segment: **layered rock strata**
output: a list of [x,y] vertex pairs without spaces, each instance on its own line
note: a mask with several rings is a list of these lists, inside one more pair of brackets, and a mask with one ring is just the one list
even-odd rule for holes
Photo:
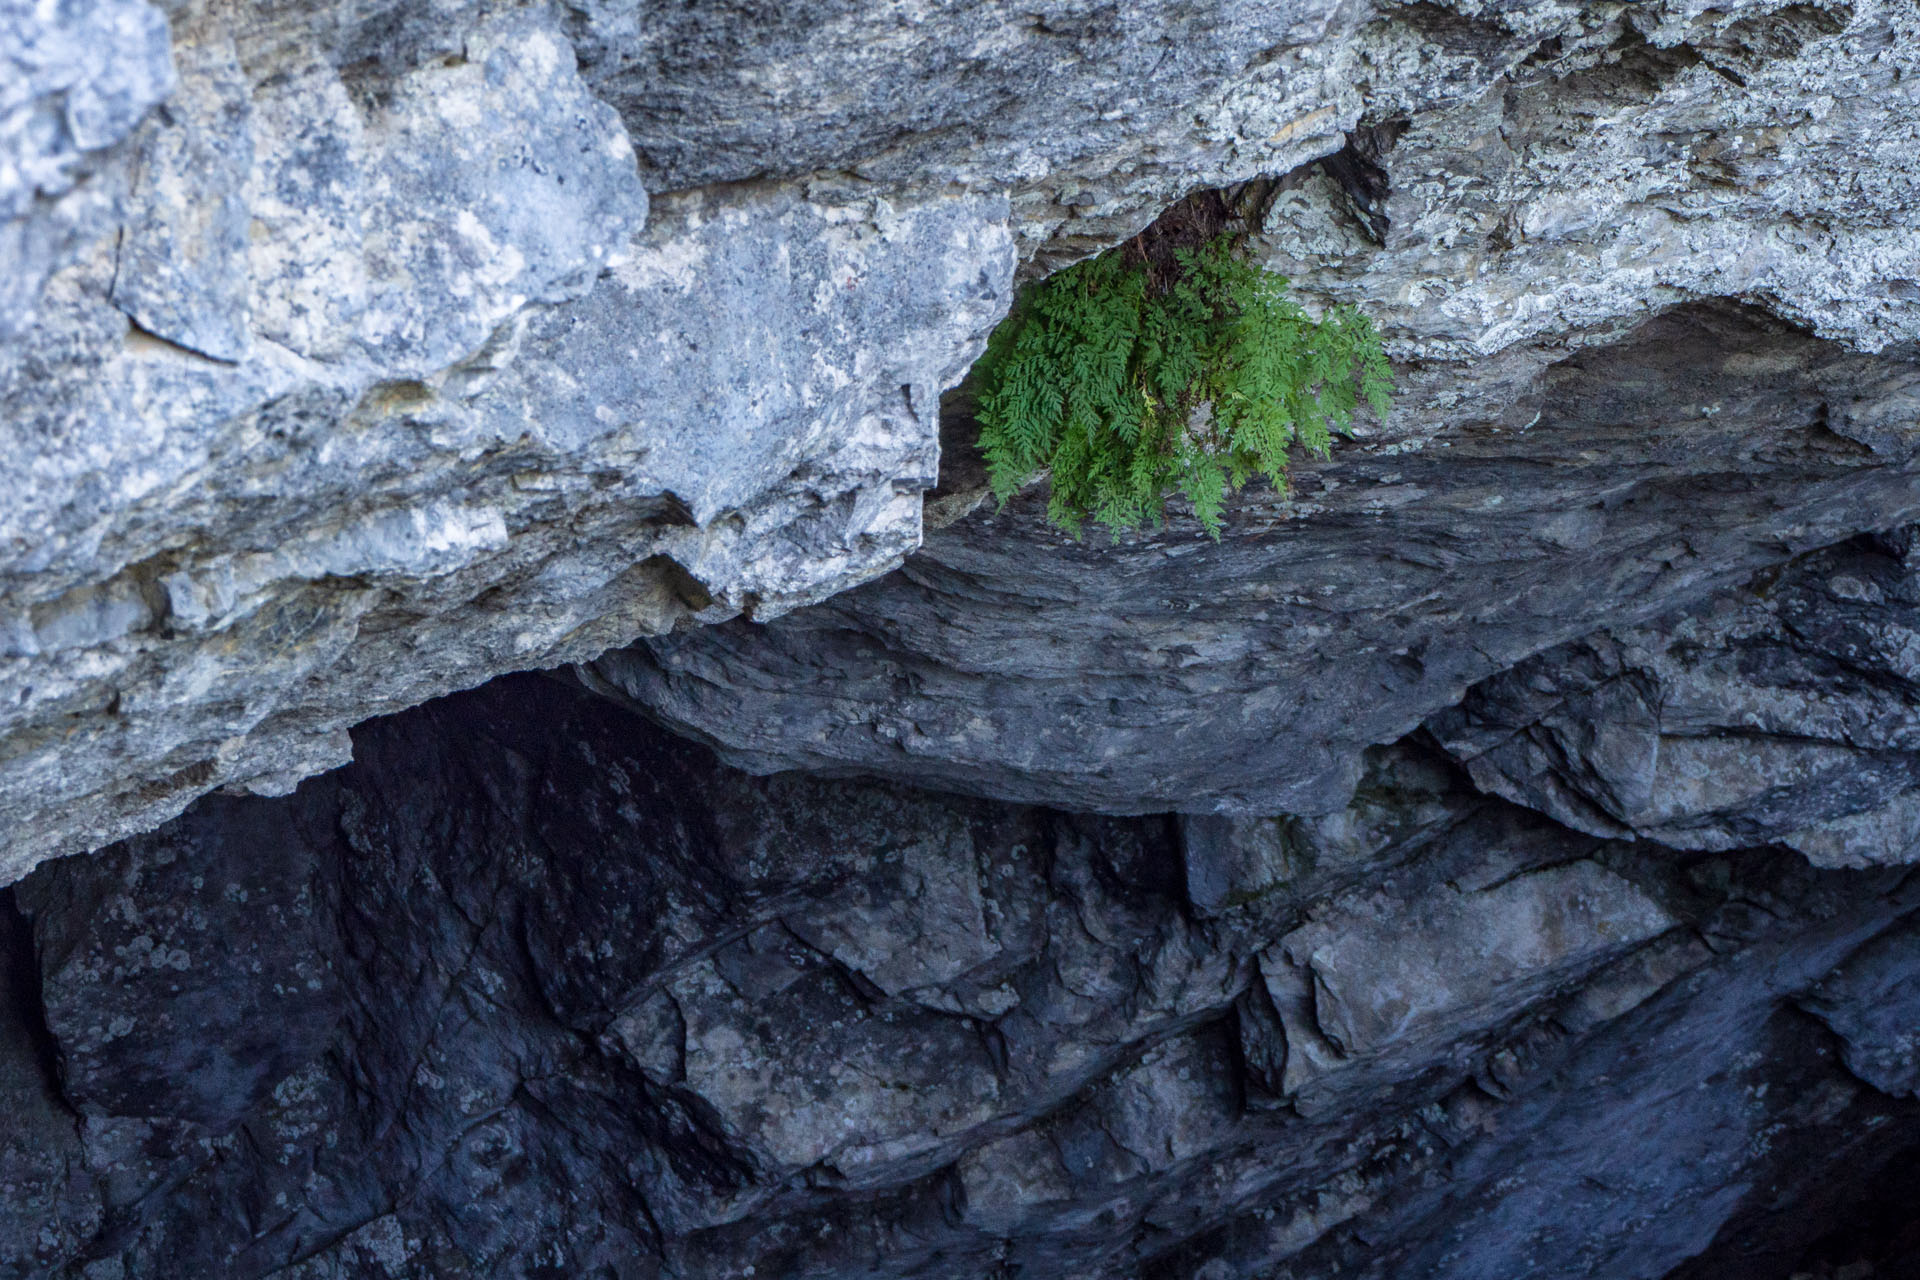
[[1435,717],[1430,726],[1484,790],[1529,805],[1576,829],[1617,838],[1647,838],[1675,848],[1714,850],[1762,844],[1787,845],[1820,866],[1864,866],[1920,860],[1914,728],[1920,705],[1915,643],[1919,584],[1910,529],[1826,549],[1704,606],[1639,628],[1604,631],[1536,656],[1475,688],[1462,704]]
[[174,21],[180,88],[127,146],[122,224],[56,276],[31,328],[7,347],[0,379],[17,443],[19,494],[7,507],[6,732],[0,810],[15,829],[0,876],[164,816],[207,788],[232,782],[271,792],[344,758],[347,725],[501,670],[584,656],[683,619],[805,602],[890,567],[918,541],[918,493],[934,476],[938,391],[959,376],[1004,304],[1013,260],[1004,195],[833,201],[779,188],[648,202],[624,125],[583,79],[558,20],[530,12],[467,20],[428,49],[390,48],[357,62],[379,25],[342,34],[186,13]]
[[[1382,323],[1403,381],[1396,411],[1337,448],[1331,463],[1296,466],[1291,495],[1249,494],[1215,548],[1185,519],[1110,546],[1071,544],[1044,527],[1034,496],[935,532],[905,572],[764,628],[745,624],[648,641],[593,668],[602,683],[747,767],[844,771],[1103,811],[1323,812],[1344,803],[1360,748],[1393,740],[1481,679],[1536,651],[1606,625],[1633,625],[1808,549],[1913,516],[1915,242],[1911,14],[1902,8],[1793,8],[1720,13],[1592,10],[1488,84],[1464,75],[1451,101],[1424,109],[1376,83],[1367,120],[1340,154],[1266,192],[1264,253],[1311,300],[1355,304]],[[1416,27],[1435,68],[1487,26],[1449,11],[1422,10]]]
[[1320,820],[1104,819],[862,783],[747,777],[577,689],[519,676],[356,731],[356,762],[279,799],[209,797],[155,834],[42,868],[0,899],[10,955],[0,1073],[12,1123],[0,1135],[0,1262],[11,1274],[162,1277],[653,1276],[1494,1277],[1769,1277],[1865,1260],[1904,1275],[1896,1210],[1920,1136],[1913,1040],[1918,897],[1903,871],[1822,871],[1777,848],[1700,854],[1588,836],[1476,791],[1444,755],[1418,740],[1373,753],[1356,803]]
[[1031,493],[938,530],[900,573],[767,625],[739,623],[656,639],[593,663],[590,678],[751,768],[863,772],[996,796],[1121,812],[1169,809],[1319,813],[1345,804],[1362,748],[1398,738],[1482,679],[1541,649],[1614,622],[1642,621],[1807,549],[1920,514],[1920,381],[1909,363],[1855,353],[1738,308],[1702,307],[1664,314],[1625,340],[1570,356],[1525,382],[1527,417],[1469,424],[1419,450],[1359,449],[1295,468],[1290,497],[1254,493],[1233,508],[1217,545],[1185,522],[1119,540],[1075,542],[1044,525],[1044,495]]
[[[274,792],[343,758],[347,725],[500,672],[581,659],[638,636],[741,614],[768,619],[887,571],[919,542],[919,494],[934,481],[938,393],[958,379],[1012,296],[1010,282],[1124,237],[1190,189],[1294,172],[1274,203],[1270,251],[1316,298],[1358,301],[1385,322],[1410,387],[1373,455],[1528,416],[1540,366],[1674,303],[1731,295],[1860,352],[1906,341],[1912,324],[1910,13],[1902,5],[1362,6],[1321,3],[981,6],[645,9],[610,3],[286,6],[96,0],[0,14],[0,57],[18,72],[0,105],[0,213],[6,282],[0,379],[13,484],[0,508],[1,818],[14,830],[0,875],[148,826],[216,786]],[[1065,763],[1100,807],[1145,807],[1103,793],[1084,764]],[[802,759],[799,746],[736,743],[738,758]],[[1090,749],[1100,759],[1126,752],[1119,713]],[[976,768],[961,740],[949,782]]]
[[[0,1182],[0,1275],[80,1277],[921,1277],[1850,1280],[1920,1271],[1910,1212],[1920,1131],[1920,780],[1914,638],[1920,622],[1920,240],[1915,240],[1920,18],[1907,3],[1251,3],[807,5],[0,0],[0,712]],[[1381,323],[1401,382],[1396,408],[1272,491],[1242,493],[1217,544],[1184,518],[1109,545],[1048,530],[1040,489],[985,505],[960,380],[1023,281],[1122,239],[1198,187],[1228,187],[1308,306],[1354,304]]]

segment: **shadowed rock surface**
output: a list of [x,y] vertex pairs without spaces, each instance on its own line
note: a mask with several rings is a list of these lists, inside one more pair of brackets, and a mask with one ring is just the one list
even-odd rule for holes
[[[356,731],[356,762],[279,799],[210,797],[153,835],[45,867],[9,891],[8,1087],[21,1104],[0,1142],[12,1230],[0,1242],[12,1273],[150,1276],[1242,1276],[1655,1277],[1668,1273],[1782,1278],[1818,1252],[1828,1226],[1799,1207],[1909,1160],[1920,1139],[1913,1059],[1915,888],[1903,870],[1823,871],[1777,849],[1702,855],[1590,837],[1474,790],[1442,755],[1416,741],[1372,753],[1355,806],[1326,818],[1255,822],[1089,817],[871,784],[742,775],[583,691],[519,676]],[[1899,1241],[1861,1231],[1846,1263]]]
[[1543,653],[1476,687],[1462,704],[1435,717],[1430,726],[1485,790],[1544,811],[1574,828],[1615,837],[1645,836],[1678,848],[1721,849],[1775,842],[1794,848],[1820,866],[1865,866],[1920,858],[1920,778],[1913,773],[1920,710],[1916,642],[1920,620],[1920,573],[1909,528],[1862,539],[1813,555],[1698,609],[1674,615],[1645,628],[1606,631]]
[[1076,543],[1044,524],[1044,496],[1030,493],[936,531],[900,573],[764,626],[742,622],[654,639],[591,663],[590,678],[750,768],[865,773],[1022,800],[1115,811],[1327,812],[1346,803],[1361,748],[1396,739],[1479,681],[1533,652],[1615,620],[1638,621],[1864,527],[1893,527],[1920,513],[1920,378],[1907,360],[1863,357],[1736,308],[1705,307],[1669,312],[1622,341],[1565,358],[1521,386],[1529,416],[1503,422],[1468,418],[1439,443],[1408,452],[1342,448],[1330,462],[1296,464],[1290,500],[1252,492],[1231,509],[1217,545],[1177,518],[1159,532]]

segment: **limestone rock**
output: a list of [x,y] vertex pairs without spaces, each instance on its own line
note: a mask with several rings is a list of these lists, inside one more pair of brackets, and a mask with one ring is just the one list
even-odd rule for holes
[[1460,705],[1435,716],[1430,726],[1484,789],[1550,814],[1570,827],[1612,837],[1643,837],[1682,849],[1726,849],[1775,842],[1794,848],[1819,865],[1863,867],[1920,859],[1920,775],[1916,775],[1915,635],[1920,613],[1911,528],[1817,552],[1704,604],[1638,628],[1603,631],[1530,659],[1476,687]]
[[[1862,530],[1902,524],[1911,510],[1916,266],[1912,14],[1906,6],[1417,7],[1360,28],[1347,49],[1366,106],[1341,153],[1272,182],[1266,197],[1265,257],[1313,304],[1349,303],[1378,318],[1403,372],[1398,407],[1321,463],[1297,463],[1291,497],[1246,493],[1218,549],[1200,542],[1189,519],[1109,546],[1070,546],[1040,524],[1036,496],[952,522],[898,576],[779,623],[662,637],[601,661],[595,678],[747,767],[859,773],[1103,811],[1329,812],[1345,803],[1361,749],[1411,729],[1407,710],[1450,706],[1466,686],[1547,645],[1705,596],[1761,567]],[[1874,479],[1836,508],[1815,497],[1847,453]],[[950,423],[950,452],[971,445],[969,423]]]
[[35,331],[2,353],[25,486],[0,520],[7,559],[0,808],[12,830],[0,876],[155,821],[223,783],[273,792],[341,760],[347,725],[507,667],[550,664],[697,616],[780,612],[890,567],[918,541],[918,494],[935,472],[935,406],[1004,306],[1013,259],[1004,198],[956,196],[822,205],[791,189],[669,200],[637,240],[647,208],[623,129],[576,76],[571,50],[549,25],[525,16],[485,22],[444,58],[404,70],[367,103],[364,84],[303,46],[277,52],[266,88],[250,89],[248,31],[182,22],[183,84],[167,124],[149,121],[118,249],[68,272]]
[[[31,1103],[0,1139],[8,1263],[150,1277],[496,1274],[977,1276],[1012,1269],[1111,1279],[1263,1274],[1552,1278],[1786,1276],[1836,1231],[1887,1259],[1901,1235],[1861,1217],[1865,1205],[1903,1225],[1920,1117],[1911,1084],[1912,888],[1899,873],[1816,870],[1794,854],[1751,850],[1683,865],[1658,845],[1600,841],[1483,794],[1419,739],[1374,754],[1355,810],[1293,824],[1294,864],[1195,914],[1178,825],[1162,818],[1102,819],[874,784],[744,776],[577,687],[518,676],[356,730],[355,762],[284,797],[206,797],[155,834],[39,869],[0,901],[20,964],[0,1006],[0,1087]],[[1273,828],[1248,822],[1192,840],[1184,854],[1253,867]]]
[[1825,1022],[1844,1041],[1843,1056],[1850,1071],[1886,1094],[1912,1096],[1920,1087],[1920,965],[1916,965],[1916,936],[1911,921],[1903,928],[1892,930],[1856,952],[1809,993],[1801,1005]]
[[1784,329],[1746,309],[1680,308],[1642,326],[1628,340],[1582,351],[1504,389],[1522,397],[1509,419],[1489,421],[1468,405],[1445,434],[1405,448],[1358,446],[1294,467],[1292,496],[1250,492],[1230,512],[1219,544],[1177,519],[1159,531],[1076,543],[1043,525],[1044,497],[1031,491],[934,532],[901,573],[765,625],[741,622],[651,640],[593,663],[595,680],[748,768],[863,773],[1023,800],[1123,812],[1166,810],[1317,814],[1345,807],[1365,746],[1396,739],[1480,680],[1541,649],[1610,623],[1646,620],[1867,525],[1899,525],[1920,511],[1920,381],[1915,366]]
[[[1911,703],[1920,485],[1920,24],[1910,3],[1192,0],[644,5],[628,0],[0,1],[0,810],[0,1274],[118,1277],[949,1277],[1723,1280],[1914,1274],[1917,751]],[[1382,323],[1402,382],[1396,408],[1273,491],[1241,493],[1217,545],[1185,519],[1105,546],[1048,531],[1038,489],[986,506],[961,382],[1017,284],[1126,237],[1199,186],[1265,213],[1257,248],[1311,307],[1352,303]]]
[[0,915],[0,945],[7,947],[7,964],[0,977],[0,1100],[10,1121],[0,1136],[0,1269],[9,1274],[42,1273],[77,1253],[102,1225],[102,1194],[97,1172],[90,1170],[77,1125],[62,1099],[56,1071],[56,1044],[35,1014],[37,987],[33,974],[32,943],[26,922],[9,903]]
[[34,323],[39,295],[49,275],[68,260],[76,246],[107,229],[115,212],[121,177],[115,163],[122,145],[148,111],[175,85],[165,16],[144,0],[73,0],[59,5],[12,0],[0,7],[0,171],[0,343],[16,340]]
[[[1287,0],[1220,6],[976,5],[657,8],[596,0],[504,8],[485,3],[167,6],[104,2],[18,10],[0,43],[24,86],[6,108],[9,339],[0,362],[15,483],[0,521],[0,622],[7,666],[0,816],[25,832],[0,875],[148,826],[220,785],[275,791],[340,760],[347,725],[508,669],[552,665],[694,621],[775,615],[886,572],[920,539],[913,497],[932,480],[934,398],[960,376],[1009,300],[1008,271],[1035,273],[1128,235],[1191,188],[1278,174],[1268,249],[1313,301],[1353,300],[1381,317],[1408,372],[1401,412],[1364,446],[1369,463],[1530,417],[1557,376],[1542,368],[1678,302],[1736,296],[1862,352],[1911,338],[1909,15],[1900,5],[1354,6]],[[1287,786],[1225,775],[1123,800],[1124,778],[1085,788],[1096,807],[1337,807],[1356,743],[1394,737],[1408,717],[1329,740],[1307,718]],[[936,717],[921,729],[856,694],[845,709],[881,736],[869,747],[732,742],[738,759],[879,769],[896,733],[954,737],[955,762],[911,774],[991,790],[1013,758]],[[1073,736],[1102,762],[1135,750],[1125,723],[1054,705],[1020,733],[1065,767],[1053,798],[1098,771],[1051,744]],[[1877,390],[1848,430],[1899,464],[1898,406]],[[1251,504],[1249,519],[1328,522],[1304,484],[1301,504]],[[678,723],[701,722],[679,692],[656,698]],[[1453,690],[1516,655],[1439,676]]]
[[1659,906],[1596,863],[1582,860],[1524,874],[1476,892],[1447,889],[1413,907],[1376,892],[1333,903],[1308,925],[1287,935],[1260,957],[1262,986],[1284,1029],[1284,1046],[1266,1056],[1285,1061],[1280,1087],[1308,1115],[1326,1110],[1334,1090],[1360,1091],[1354,1076],[1376,1089],[1396,1071],[1431,1061],[1434,1043],[1461,1038],[1527,1004],[1530,992],[1549,990],[1664,931],[1674,922]]

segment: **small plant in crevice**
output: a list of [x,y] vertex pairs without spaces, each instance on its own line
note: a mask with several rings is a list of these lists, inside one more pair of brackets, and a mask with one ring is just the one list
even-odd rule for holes
[[1388,411],[1391,379],[1378,334],[1371,320],[1353,308],[1332,308],[1317,322],[1287,295],[1287,280],[1248,261],[1223,197],[1211,192],[1182,203],[1141,236],[1030,286],[991,337],[977,374],[979,439],[994,494],[1003,504],[1038,471],[1050,471],[1049,520],[1077,537],[1088,518],[1119,531],[1161,521],[1170,493],[1183,493],[1204,529],[1217,540],[1227,492],[1259,474],[1284,490],[1289,451],[1296,444],[1325,457],[1333,432],[1346,430],[1362,400],[1378,415]]

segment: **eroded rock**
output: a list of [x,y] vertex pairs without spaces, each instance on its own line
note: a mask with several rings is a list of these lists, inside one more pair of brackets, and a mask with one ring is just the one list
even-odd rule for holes
[[[37,320],[3,354],[18,486],[1,529],[8,749],[0,812],[29,830],[0,873],[145,827],[219,785],[274,791],[342,758],[345,726],[504,670],[549,665],[736,610],[767,618],[885,572],[920,538],[912,496],[930,483],[933,398],[959,377],[1009,299],[1006,271],[1038,272],[1126,236],[1191,189],[1281,173],[1267,247],[1313,302],[1352,301],[1381,318],[1408,375],[1400,413],[1371,437],[1371,463],[1493,424],[1521,426],[1559,382],[1542,367],[1674,304],[1737,296],[1862,352],[1911,339],[1909,16],[1899,5],[1386,7],[1271,2],[1221,7],[959,6],[658,10],[597,2],[500,10],[462,0],[419,10],[348,0],[326,7],[172,5],[170,71],[158,14],[142,5],[82,6],[8,28],[29,88],[11,113],[23,272]],[[1050,738],[1062,777],[1023,795],[1111,808],[1337,808],[1355,744],[1392,738],[1406,718],[1333,741],[1307,722],[1284,790],[1224,772],[1125,800]],[[908,776],[992,790],[1019,750],[889,704],[871,746],[730,742],[738,758],[876,769],[899,733],[955,760]],[[1103,763],[1138,753],[1121,713],[1090,715],[1058,701],[1036,713]],[[1325,521],[1329,509],[1303,484],[1301,504],[1251,504],[1247,518]],[[1904,458],[1899,414],[1844,429]],[[699,724],[685,691],[655,698],[678,723]],[[1566,512],[1548,536],[1579,541],[1587,524]]]
[[1604,631],[1537,656],[1476,687],[1460,705],[1433,718],[1432,729],[1486,790],[1544,811],[1571,827],[1613,837],[1643,837],[1685,849],[1726,849],[1778,841],[1823,866],[1860,866],[1910,862],[1920,855],[1920,775],[1914,774],[1916,581],[1910,529],[1823,550],[1692,609],[1642,627]]
[[1641,621],[1873,522],[1900,523],[1920,509],[1914,368],[1777,327],[1749,310],[1682,308],[1647,324],[1628,341],[1572,356],[1538,374],[1525,391],[1529,417],[1490,422],[1464,409],[1453,434],[1418,448],[1343,449],[1329,462],[1295,464],[1291,498],[1248,492],[1215,545],[1188,525],[1077,544],[1043,525],[1044,498],[1031,492],[938,530],[899,574],[765,625],[742,622],[648,641],[593,663],[594,679],[748,768],[863,773],[1018,799],[1116,811],[1332,812],[1346,806],[1365,746],[1396,739],[1484,676],[1611,619]]
[[281,798],[208,798],[155,834],[40,870],[12,891],[34,941],[3,1010],[15,1021],[5,1062],[37,1060],[50,1146],[7,1145],[12,1221],[42,1225],[33,1265],[159,1277],[593,1272],[639,1276],[981,1275],[1012,1267],[1094,1277],[1294,1274],[1568,1277],[1663,1273],[1695,1254],[1696,1275],[1785,1276],[1825,1229],[1775,1190],[1862,1179],[1920,1145],[1903,1024],[1913,891],[1896,872],[1819,871],[1790,853],[1752,851],[1690,861],[1651,844],[1601,841],[1480,793],[1420,740],[1376,753],[1353,811],[1287,825],[1294,862],[1228,859],[1259,874],[1198,915],[1182,862],[1273,842],[1275,824],[1247,820],[1203,835],[1163,818],[1099,819],[872,784],[745,776],[575,687],[521,676],[356,730],[356,762]]
[[1460,1039],[1528,1003],[1530,992],[1548,990],[1663,932],[1675,922],[1656,903],[1593,861],[1580,861],[1526,873],[1473,893],[1449,887],[1413,906],[1377,892],[1340,901],[1260,956],[1263,993],[1282,1023],[1283,1043],[1257,1055],[1286,1064],[1278,1085],[1307,1115],[1324,1109],[1329,1090],[1362,1088],[1343,1076],[1351,1069],[1376,1090],[1394,1069],[1431,1061],[1435,1043]]

